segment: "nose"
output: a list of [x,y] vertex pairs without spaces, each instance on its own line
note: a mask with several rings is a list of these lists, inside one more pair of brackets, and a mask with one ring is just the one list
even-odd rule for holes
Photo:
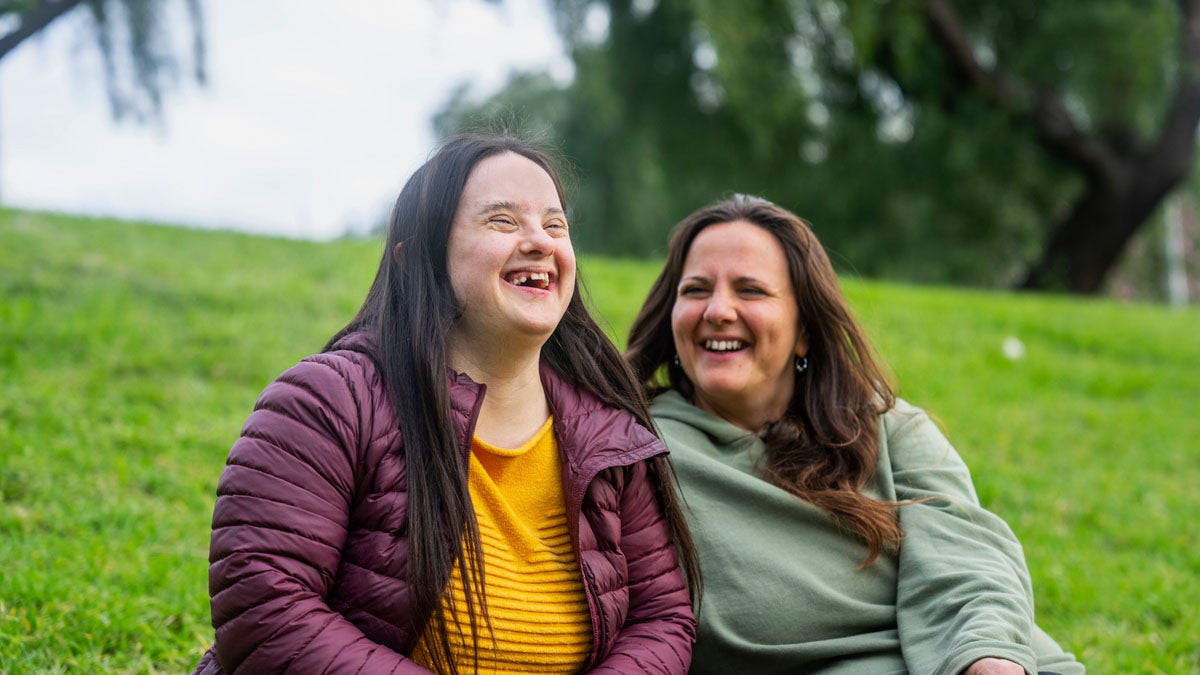
[[707,322],[713,325],[719,325],[731,323],[736,320],[737,316],[736,310],[733,304],[726,294],[718,291],[712,294],[706,307],[702,318]]
[[553,237],[538,223],[531,223],[524,226],[519,250],[524,254],[543,257],[553,254],[556,243]]

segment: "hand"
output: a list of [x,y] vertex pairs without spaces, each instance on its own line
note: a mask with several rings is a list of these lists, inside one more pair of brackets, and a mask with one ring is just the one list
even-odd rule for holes
[[974,662],[963,671],[962,675],[1025,675],[1026,672],[1023,667],[1009,660],[989,657],[978,660]]

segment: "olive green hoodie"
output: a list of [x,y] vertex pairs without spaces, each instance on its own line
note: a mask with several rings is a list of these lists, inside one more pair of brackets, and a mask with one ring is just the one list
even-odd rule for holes
[[867,546],[835,525],[827,513],[762,480],[757,469],[765,448],[760,438],[687,403],[676,391],[657,396],[651,410],[669,449],[688,508],[687,513],[703,569],[705,593],[698,614],[700,625],[691,673],[777,673],[954,675],[982,657],[1005,658],[1020,664],[1029,672],[1045,671],[1081,675],[1085,669],[1034,624],[1031,583],[1020,545],[1006,523],[980,506],[966,465],[924,412],[901,401],[881,418],[877,471],[864,489],[871,497],[893,501],[926,500],[899,507],[906,536],[898,554],[887,553],[863,569]]

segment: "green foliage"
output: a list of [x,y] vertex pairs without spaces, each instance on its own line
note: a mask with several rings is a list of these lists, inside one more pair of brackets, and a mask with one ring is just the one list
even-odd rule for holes
[[[655,2],[550,0],[576,66],[574,81],[561,88],[543,78],[534,97],[526,96],[532,77],[524,74],[493,99],[476,102],[463,90],[438,119],[442,135],[492,119],[496,110],[534,117],[558,134],[558,143],[582,174],[576,207],[578,221],[604,225],[578,242],[587,251],[633,257],[656,257],[670,227],[692,210],[737,191],[765,196],[812,221],[829,248],[854,261],[854,271],[872,276],[992,286],[1012,284],[1041,253],[1053,226],[1065,218],[1086,184],[1076,169],[1051,156],[1028,124],[1012,111],[991,104],[965,83],[931,39],[919,2],[888,0],[659,0]],[[1109,0],[1079,3],[991,0],[954,3],[978,52],[1022,81],[1057,92],[1087,131],[1119,147],[1150,140],[1160,124],[1178,71],[1178,11],[1170,1]],[[600,37],[584,29],[590,12],[608,15],[607,31]]]
[[[379,257],[379,243],[344,241],[322,244],[0,210],[0,562],[0,672],[187,672],[211,640],[206,591],[206,554],[214,489],[228,448],[261,389],[280,372],[319,347],[353,315],[371,281]],[[1200,394],[1200,313],[1114,303],[914,287],[847,279],[846,292],[903,386],[903,396],[933,412],[972,468],[982,501],[1009,521],[1025,546],[1037,591],[1039,623],[1097,672],[1183,673],[1200,671],[1197,583],[1200,494],[1199,420],[1194,409]],[[621,341],[657,270],[657,263],[584,256],[580,265],[592,304]],[[1020,339],[1026,353],[1016,361],[1003,356],[1004,340]]]
[[[203,85],[206,80],[203,20],[200,0],[183,0],[191,26],[190,42],[183,50],[175,43],[171,23],[166,15],[172,0],[0,0],[0,59],[68,13],[86,8],[90,17],[87,28],[101,59],[111,114],[116,121],[128,118],[140,123],[161,120],[163,95],[177,86],[181,70],[190,69],[195,81]],[[177,55],[181,52],[190,52],[189,69]]]

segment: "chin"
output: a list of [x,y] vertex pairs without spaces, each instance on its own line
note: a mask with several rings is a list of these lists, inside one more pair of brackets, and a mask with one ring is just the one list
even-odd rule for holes
[[537,321],[531,320],[522,321],[516,326],[516,330],[521,333],[528,336],[540,338],[544,341],[548,339],[558,327],[559,321],[557,319],[552,321],[548,320]]
[[702,379],[697,381],[693,381],[696,391],[706,398],[711,400],[734,401],[741,399],[743,395],[744,388],[738,384],[734,385],[726,382],[715,381],[706,381]]

